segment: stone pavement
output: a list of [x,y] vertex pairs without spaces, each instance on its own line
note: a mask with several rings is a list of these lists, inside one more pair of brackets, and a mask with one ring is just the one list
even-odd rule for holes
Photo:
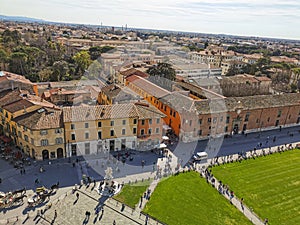
[[[0,224],[50,224],[54,217],[54,210],[57,209],[57,217],[53,224],[82,224],[86,222],[86,224],[92,224],[96,216],[94,210],[98,203],[99,196],[96,192],[91,190],[91,187],[85,190],[84,186],[79,190],[84,192],[80,194],[80,198],[77,203],[73,206],[75,195],[70,194],[73,185],[81,179],[83,173],[88,174],[94,173],[86,164],[82,164],[83,168],[81,172],[80,162],[73,168],[71,163],[64,162],[59,164],[45,165],[46,173],[38,173],[38,166],[33,165],[29,167],[26,176],[21,176],[18,170],[10,167],[6,170],[2,170],[0,175],[5,178],[1,188],[12,188],[12,190],[25,186],[35,188],[33,182],[36,177],[40,178],[46,186],[54,183],[58,180],[63,184],[65,180],[65,187],[59,189],[57,194],[51,197],[50,200],[52,207],[46,211],[42,218],[36,216],[39,208],[26,209],[27,201],[21,206],[14,209],[0,211]],[[113,179],[120,183],[126,183],[149,179],[154,179],[150,186],[152,194],[160,178],[175,172],[179,169],[178,165],[182,162],[173,153],[169,152],[173,157],[158,158],[156,166],[149,161],[147,167],[143,168],[139,164],[142,158],[137,158],[135,164],[137,165],[132,165],[132,171],[138,171],[144,173],[135,173],[123,175],[119,174],[120,178]],[[140,213],[141,209],[145,206],[146,202],[145,200],[140,210],[137,206],[136,211],[126,206],[121,212],[122,204],[113,199],[109,199],[104,202],[104,212],[102,218],[101,216],[102,210],[99,214],[97,223],[106,224],[112,224],[114,218],[117,224],[145,224],[146,216]],[[231,157],[220,157],[208,160],[206,163],[197,165],[198,170],[206,167],[217,159],[220,164],[238,156],[234,153]],[[244,205],[244,214],[255,224],[262,224],[254,221],[258,218]],[[241,209],[239,199],[233,199],[232,202],[238,209]],[[91,214],[88,222],[85,220],[85,212],[90,210]],[[148,224],[157,224],[157,222],[148,217]],[[93,159],[90,163],[95,163],[94,167],[102,165]],[[7,162],[1,160],[0,167],[5,166]],[[32,195],[33,191],[26,191],[28,196]],[[262,154],[263,150],[257,150],[256,154]],[[277,150],[276,147],[271,147],[271,151]],[[270,148],[265,148],[264,151],[268,152]],[[45,208],[48,202],[40,207]],[[106,160],[100,158],[100,162]],[[294,146],[298,143],[293,143]],[[101,217],[101,221],[98,220]]]

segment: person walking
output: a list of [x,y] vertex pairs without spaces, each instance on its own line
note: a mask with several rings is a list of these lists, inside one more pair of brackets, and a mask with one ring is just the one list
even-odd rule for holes
[[57,211],[55,209],[54,216],[54,221],[57,217]]

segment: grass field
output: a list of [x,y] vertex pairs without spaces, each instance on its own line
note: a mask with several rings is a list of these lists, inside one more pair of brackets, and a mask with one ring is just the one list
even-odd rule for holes
[[255,213],[259,215],[263,219],[268,217],[270,225],[281,225],[286,224],[293,225],[300,224],[300,150],[294,150],[279,154],[279,153],[259,158],[243,161],[240,163],[236,163],[228,164],[212,168],[212,171],[215,177],[230,187],[239,198],[243,197],[245,204],[253,209]]
[[131,184],[125,184],[121,191],[118,195],[114,196],[114,198],[120,201],[133,208],[135,207],[138,202],[139,202],[140,198],[147,189],[149,187],[151,180],[149,181],[139,182]]
[[251,224],[243,214],[241,213],[214,189],[206,183],[205,179],[201,178],[197,172],[190,172],[186,173],[182,173],[177,176],[174,176],[160,182],[151,196],[150,200],[143,211],[169,225],[197,225],[201,224],[206,225],[236,225],[244,225]]

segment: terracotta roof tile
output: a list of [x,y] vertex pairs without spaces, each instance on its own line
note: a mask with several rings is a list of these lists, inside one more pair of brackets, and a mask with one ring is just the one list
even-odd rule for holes
[[131,118],[138,117],[138,114],[135,108],[133,103],[128,103],[130,104],[121,104],[109,105],[87,106],[82,106],[64,107],[63,110],[63,121],[66,122],[90,121],[105,119],[127,118]]
[[61,128],[63,127],[62,118],[62,111],[60,110],[55,110],[44,108],[37,110],[26,114],[15,118],[16,119],[13,119],[15,122],[32,130],[49,129]]
[[6,110],[11,113],[14,113],[21,110],[28,108],[32,106],[33,106],[35,105],[26,99],[21,99],[18,101],[16,101],[3,107]]

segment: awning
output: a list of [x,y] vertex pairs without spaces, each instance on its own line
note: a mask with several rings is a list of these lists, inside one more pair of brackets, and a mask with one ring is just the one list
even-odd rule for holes
[[163,129],[166,130],[171,130],[171,127],[167,125],[163,125]]
[[161,143],[158,148],[160,149],[168,147],[167,146],[167,145],[163,143]]
[[167,136],[162,136],[162,139],[165,140],[169,140],[169,137]]
[[0,136],[0,138],[3,142],[8,143],[12,141],[12,139],[8,137],[4,136]]

